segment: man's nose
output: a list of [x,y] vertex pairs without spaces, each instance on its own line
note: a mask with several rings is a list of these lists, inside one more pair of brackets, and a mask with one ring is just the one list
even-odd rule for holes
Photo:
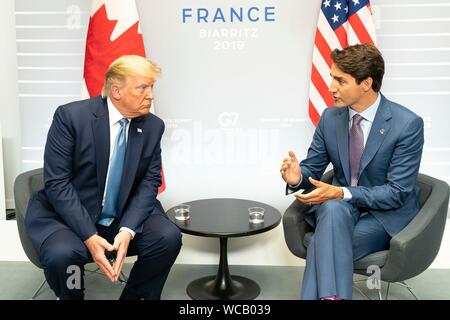
[[153,100],[153,91],[150,87],[150,89],[148,89],[146,95],[146,99]]

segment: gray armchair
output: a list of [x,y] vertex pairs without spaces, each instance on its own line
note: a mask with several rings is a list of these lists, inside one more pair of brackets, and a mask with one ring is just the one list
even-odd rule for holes
[[[359,260],[354,263],[354,273],[363,275],[367,275],[367,268],[372,265],[380,266],[381,280],[388,282],[386,294],[386,299],[388,298],[390,282],[405,285],[417,300],[417,297],[405,280],[418,275],[427,269],[436,257],[440,247],[445,226],[447,215],[450,192],[449,185],[445,182],[429,176],[419,173],[416,183],[420,188],[420,210],[413,220],[399,233],[390,240],[390,249],[373,253]],[[295,256],[305,259],[306,255],[308,242],[314,231],[304,220],[306,213],[309,208],[296,199],[286,210],[283,217],[283,224],[285,240],[289,249]],[[331,183],[333,176],[333,170],[323,174],[322,181]],[[377,293],[381,301],[381,286]]]
[[[16,217],[18,230],[21,243],[25,253],[31,262],[37,267],[41,269],[43,268],[40,262],[39,256],[27,234],[25,224],[25,217],[29,200],[32,193],[43,188],[44,185],[43,180],[43,168],[33,170],[22,173],[16,177],[14,184],[14,195],[16,211]],[[33,300],[39,293],[46,282],[45,278],[30,299]],[[126,283],[127,278],[122,271],[119,280],[122,284]],[[111,262],[115,259],[115,254],[107,253],[107,257]],[[88,272],[95,273],[99,273],[99,269],[98,267],[94,270],[85,270]]]
[[[27,234],[25,224],[25,216],[29,200],[32,193],[43,188],[43,170],[40,168],[20,174],[15,180],[14,185],[14,198],[15,202],[17,226],[21,243],[25,253],[31,262],[37,267],[41,269],[43,268],[40,262],[39,256]],[[38,294],[46,282],[45,278],[30,299],[34,299]]]

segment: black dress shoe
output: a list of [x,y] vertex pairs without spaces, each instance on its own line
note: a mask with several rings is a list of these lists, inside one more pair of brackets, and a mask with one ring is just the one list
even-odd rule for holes
[[119,300],[140,300],[141,298],[133,292],[125,287],[123,291],[122,292],[121,297],[120,295]]

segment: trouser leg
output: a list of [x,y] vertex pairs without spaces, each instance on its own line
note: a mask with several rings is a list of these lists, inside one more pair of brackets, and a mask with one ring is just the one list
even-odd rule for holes
[[[352,295],[353,263],[352,241],[354,228],[359,216],[359,211],[347,202],[340,200],[331,200],[325,202],[317,208],[315,213],[316,217],[316,222],[314,240],[308,247],[309,252],[310,246],[314,244],[314,250],[313,254],[314,260],[306,263],[310,266],[314,262],[317,285],[317,298],[335,296],[346,299],[351,299]],[[314,289],[310,292],[305,292],[303,296],[314,296]]]
[[301,300],[315,300],[319,299],[318,295],[317,284],[316,257],[315,259],[315,236],[313,235],[309,241],[307,253],[306,264],[302,282],[301,293]]
[[168,218],[160,214],[151,214],[144,224],[143,232],[136,235],[130,244],[129,251],[129,255],[139,255],[131,271],[122,298],[133,295],[137,298],[152,299],[160,299],[161,293],[165,282],[172,266],[181,248],[181,233],[177,226],[172,223]]
[[84,244],[75,233],[69,230],[61,230],[52,234],[45,240],[40,249],[40,259],[43,266],[46,279],[50,287],[58,298],[62,300],[71,299],[84,299],[84,265],[88,262],[89,256],[88,251]]

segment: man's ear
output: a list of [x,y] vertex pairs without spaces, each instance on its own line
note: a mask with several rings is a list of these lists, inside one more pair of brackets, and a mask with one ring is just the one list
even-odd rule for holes
[[110,88],[110,93],[111,97],[115,99],[116,100],[120,100],[121,96],[120,86],[113,84]]
[[362,81],[363,89],[365,92],[369,91],[372,87],[373,79],[370,77],[367,78]]

